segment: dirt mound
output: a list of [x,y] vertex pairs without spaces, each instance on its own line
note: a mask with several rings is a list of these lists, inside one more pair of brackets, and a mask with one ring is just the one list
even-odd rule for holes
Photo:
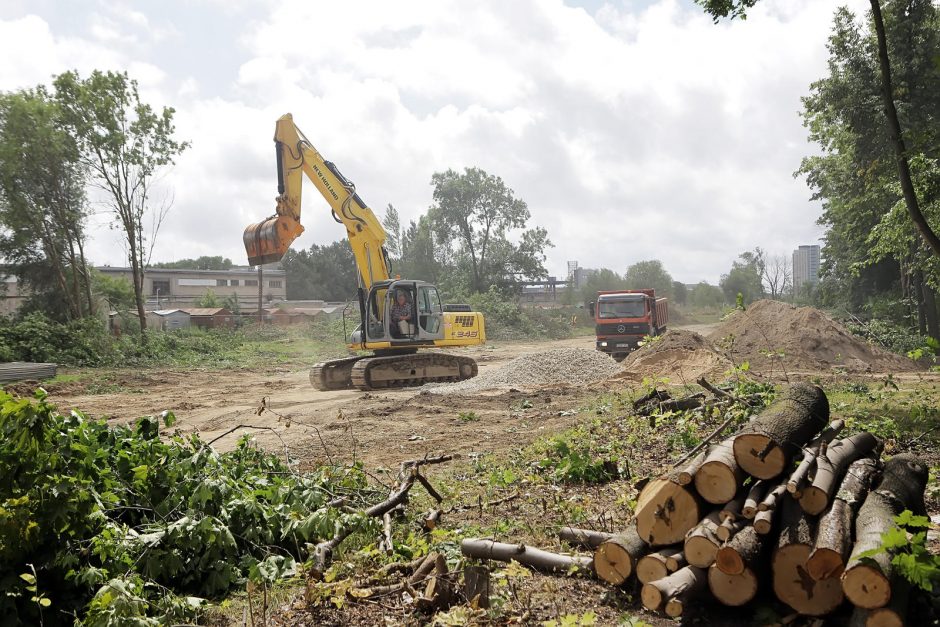
[[844,327],[813,307],[797,307],[777,301],[762,300],[754,303],[744,311],[736,312],[707,337],[727,358],[739,364],[747,360],[753,370],[769,375],[810,370],[814,371],[835,369],[850,372],[886,372],[918,370],[919,366],[909,359],[872,345],[848,332]]
[[732,364],[714,348],[708,340],[696,332],[677,329],[668,331],[661,338],[642,347],[629,355],[623,363],[625,370],[618,378],[641,380],[646,377],[658,378],[664,377],[675,383],[692,382],[702,376],[709,376],[729,370]]
[[448,394],[452,393],[467,394],[489,389],[512,387],[529,387],[556,384],[580,385],[605,379],[621,372],[621,367],[609,356],[598,351],[575,348],[562,348],[522,355],[497,368],[484,372],[472,379],[455,383],[424,386],[428,391],[439,394]]

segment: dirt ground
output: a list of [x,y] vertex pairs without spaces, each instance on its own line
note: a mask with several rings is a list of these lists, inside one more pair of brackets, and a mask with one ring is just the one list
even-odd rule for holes
[[[411,389],[367,393],[354,390],[323,392],[311,388],[306,368],[273,368],[259,371],[165,371],[115,372],[109,380],[114,391],[89,394],[89,385],[71,381],[47,387],[51,398],[62,410],[79,409],[90,415],[125,421],[170,410],[179,418],[173,428],[185,433],[198,431],[205,440],[220,439],[213,445],[221,450],[230,449],[241,435],[249,432],[266,448],[273,451],[287,450],[305,466],[325,461],[364,461],[367,468],[396,467],[401,461],[443,451],[467,455],[491,453],[522,446],[542,435],[574,424],[573,410],[590,388],[559,387],[513,390],[468,396],[432,394]],[[522,354],[563,347],[595,348],[592,336],[545,342],[495,342],[463,351],[477,360],[482,373]],[[261,429],[241,428],[226,434],[239,424]],[[263,398],[268,409],[258,415]]]

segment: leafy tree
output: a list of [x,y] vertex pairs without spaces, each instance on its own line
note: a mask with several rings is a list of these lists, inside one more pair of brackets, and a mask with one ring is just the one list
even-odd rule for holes
[[385,245],[386,249],[390,255],[397,258],[401,256],[401,242],[402,232],[398,210],[389,202],[385,215],[383,219],[382,224],[386,232],[386,240]]
[[90,171],[94,184],[104,191],[116,224],[124,233],[131,267],[142,341],[146,341],[146,313],[144,308],[143,275],[161,222],[168,208],[167,203],[155,208],[152,197],[154,179],[189,145],[174,138],[174,109],[165,107],[158,111],[141,101],[136,82],[123,73],[95,71],[84,80],[75,72],[62,73],[54,81],[56,103],[61,109],[65,126],[78,142],[82,162]]
[[671,276],[665,269],[661,261],[657,260],[639,261],[628,267],[624,278],[627,289],[642,289],[653,288],[657,296],[664,297],[671,297],[673,288],[673,280]]
[[354,298],[358,284],[358,277],[353,254],[346,241],[338,241],[325,246],[313,245],[307,250],[296,251],[289,249],[280,263],[286,272],[287,288],[287,299],[292,300],[319,299],[334,301]]
[[215,270],[230,270],[234,265],[231,259],[220,256],[201,256],[195,259],[188,258],[170,262],[161,262],[153,263],[152,267],[156,268],[173,269]]
[[217,308],[222,307],[222,302],[213,290],[207,288],[207,291],[199,298],[194,301],[195,306],[201,308]]
[[590,275],[585,281],[581,289],[581,300],[586,303],[596,300],[598,291],[620,290],[627,289],[627,284],[623,277],[611,270],[606,268],[602,268]]
[[43,87],[0,95],[0,231],[0,255],[13,266],[23,289],[32,294],[28,302],[68,320],[93,314],[95,310],[88,265],[84,253],[87,208],[85,191],[86,171],[80,162],[76,144],[62,128],[61,111]]
[[751,252],[741,253],[738,260],[733,262],[731,270],[721,277],[720,284],[721,289],[729,303],[735,303],[739,294],[743,297],[744,304],[749,304],[763,296],[763,288],[757,260]]
[[[546,276],[544,250],[552,245],[544,228],[540,227],[526,229],[530,216],[529,207],[497,176],[491,175],[478,168],[468,168],[461,174],[452,169],[432,175],[434,205],[428,215],[429,223],[438,244],[454,256],[457,268],[468,274],[470,290],[477,293],[485,291],[491,286],[510,287],[521,277],[536,279]],[[516,242],[509,241],[510,232],[520,230]]]
[[725,302],[725,295],[721,288],[711,285],[704,281],[702,281],[693,288],[689,296],[689,300],[693,307],[705,309],[717,308],[722,306]]
[[672,292],[673,299],[677,305],[686,305],[688,301],[688,295],[689,291],[685,284],[679,281],[673,281]]
[[102,298],[108,305],[111,311],[122,312],[129,310],[135,306],[135,296],[132,284],[123,277],[112,277],[100,272],[93,271],[92,276],[94,292]]

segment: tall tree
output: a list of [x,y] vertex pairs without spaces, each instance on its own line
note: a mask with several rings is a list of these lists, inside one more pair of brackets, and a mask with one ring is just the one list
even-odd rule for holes
[[386,232],[386,241],[385,246],[388,252],[393,257],[398,258],[402,255],[401,246],[401,240],[402,232],[398,210],[389,202],[383,219],[382,224]]
[[141,100],[136,81],[130,79],[126,73],[96,71],[84,80],[75,72],[62,73],[54,81],[56,99],[63,112],[63,119],[78,143],[84,163],[92,174],[94,183],[105,192],[116,223],[125,236],[129,261],[132,271],[135,296],[141,333],[146,329],[146,315],[144,307],[143,274],[168,205],[154,203],[152,196],[154,181],[162,169],[173,164],[176,158],[189,144],[175,139],[174,109],[165,107],[158,111]]
[[0,95],[0,254],[15,267],[19,281],[32,294],[31,301],[39,302],[47,312],[58,312],[67,320],[93,314],[95,306],[88,266],[84,257],[85,225],[87,214],[85,190],[86,172],[80,162],[76,144],[62,127],[61,112],[43,87]]
[[231,259],[220,256],[201,256],[195,259],[188,258],[170,262],[156,262],[151,265],[155,268],[178,269],[213,270],[230,270],[234,265]]
[[[458,265],[465,265],[469,272],[471,290],[478,293],[486,291],[490,286],[509,287],[521,277],[533,279],[543,278],[547,274],[544,265],[546,248],[552,246],[545,229],[540,227],[526,229],[531,214],[525,202],[516,197],[512,189],[508,188],[500,177],[489,174],[478,168],[467,168],[462,174],[452,170],[433,174],[432,179],[434,203],[428,216],[439,245],[451,248],[458,258]],[[510,241],[509,236],[512,231],[517,231],[517,242]]]
[[728,274],[722,275],[720,282],[721,289],[725,295],[727,302],[732,303],[736,302],[738,294],[742,296],[745,303],[748,304],[762,297],[763,291],[761,278],[757,260],[752,252],[745,252],[740,255],[738,260],[734,261]]
[[659,260],[647,260],[638,262],[628,267],[624,278],[627,289],[640,289],[653,288],[658,296],[671,297],[673,289],[673,279]]
[[348,300],[355,295],[358,283],[358,277],[354,257],[348,243],[344,241],[339,241],[323,246],[314,244],[309,249],[297,251],[289,249],[280,263],[285,268],[287,283],[287,299],[294,300],[320,299],[330,301]]
[[623,277],[612,270],[607,268],[603,268],[591,273],[585,281],[580,291],[581,301],[587,303],[596,300],[598,291],[610,291],[627,289],[627,284]]

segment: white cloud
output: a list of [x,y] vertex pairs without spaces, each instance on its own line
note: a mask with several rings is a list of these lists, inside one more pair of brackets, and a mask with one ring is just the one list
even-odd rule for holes
[[[172,104],[177,110],[179,134],[194,143],[165,180],[174,188],[175,204],[157,246],[158,259],[220,253],[242,262],[241,232],[247,224],[270,215],[276,190],[271,138],[276,117],[289,110],[314,144],[348,175],[377,213],[392,202],[406,219],[414,218],[430,204],[432,172],[476,165],[502,177],[529,204],[535,223],[546,226],[557,247],[550,252],[550,273],[564,275],[566,259],[622,271],[632,262],[656,256],[682,281],[716,280],[739,252],[759,245],[780,253],[818,238],[817,211],[803,182],[791,178],[802,155],[811,152],[798,116],[800,97],[825,70],[825,42],[836,0],[764,0],[745,21],[715,25],[697,7],[661,0],[641,10],[608,3],[593,15],[557,0],[388,2],[322,3],[286,0],[275,4],[259,21],[239,20],[242,30],[231,34],[232,50],[205,50],[177,33],[161,45],[192,45],[194,54],[243,55],[229,93],[208,90],[206,75],[172,75],[142,49],[160,45],[160,37],[144,38],[154,23],[181,24],[186,15],[157,15],[120,6],[106,16],[115,33],[89,31],[86,40],[53,35],[44,19],[31,16],[0,25],[0,54],[6,59],[22,48],[4,41],[6,34],[38,55],[31,64],[0,64],[0,89],[32,84],[68,67],[124,67],[141,80],[155,104]],[[303,246],[337,240],[343,233],[311,186],[305,193]],[[117,50],[92,41],[123,33],[149,43]],[[103,259],[114,253],[111,245],[94,251]]]

